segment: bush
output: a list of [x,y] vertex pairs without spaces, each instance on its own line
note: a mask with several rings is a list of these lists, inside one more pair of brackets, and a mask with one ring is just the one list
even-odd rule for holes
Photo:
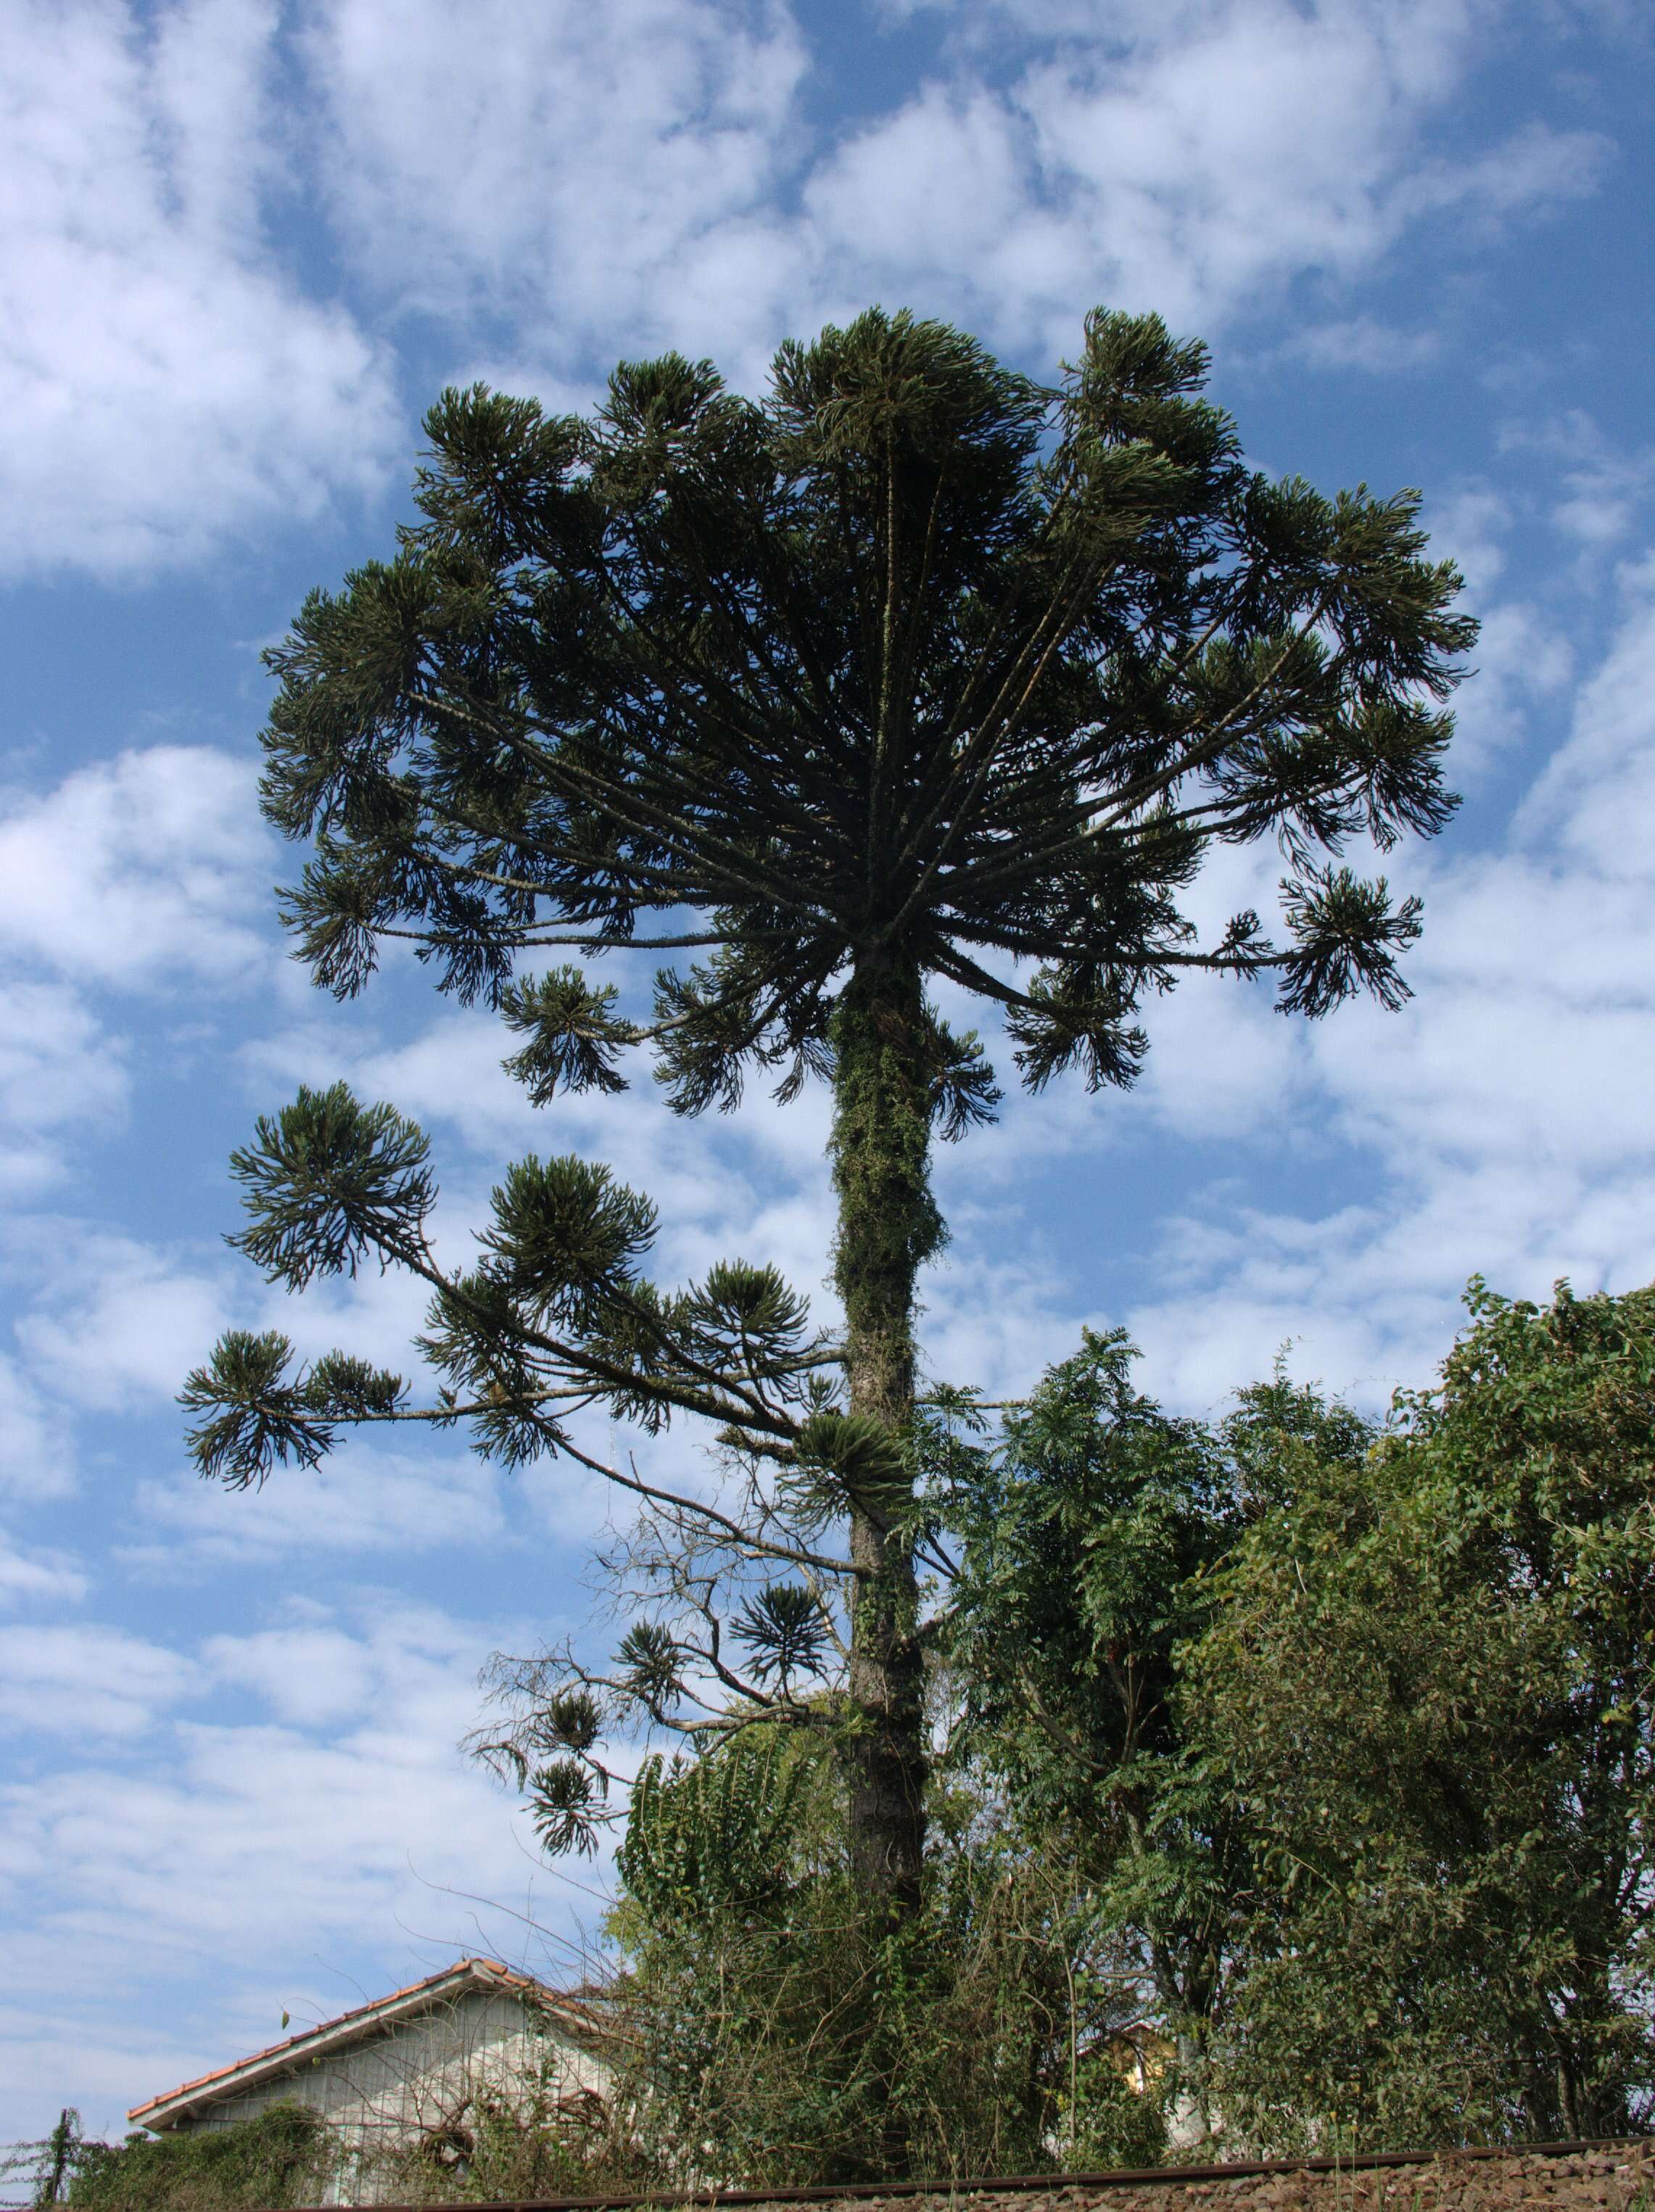
[[892,1926],[871,1916],[844,1863],[839,1767],[821,1744],[753,1731],[686,1770],[646,1767],[619,1863],[624,1895],[611,1924],[629,1966],[621,1998],[624,2037],[618,2088],[665,2180],[758,2186],[867,2180],[897,2169],[938,2178],[1050,2169],[1083,2142],[1092,2163],[1147,2164],[1159,2157],[1165,2136],[1159,2098],[1135,2095],[1103,2062],[1077,2057],[1076,1957],[1085,1948],[1086,1904],[1039,1856],[1010,1846],[962,1782],[936,1792],[926,1896],[912,1923]]
[[481,2092],[461,2115],[443,2130],[370,2155],[357,2164],[356,2188],[369,2185],[377,2201],[417,2203],[520,2202],[641,2191],[648,2187],[655,2170],[624,2124],[618,2124],[618,2107],[594,2098],[570,2100],[548,2081],[529,2081],[509,2091]]
[[285,2102],[227,2128],[151,2136],[135,2132],[122,2145],[81,2144],[66,2201],[79,2212],[238,2212],[238,2208],[276,2208],[317,2204],[336,2170],[337,2146],[332,2132],[314,2112]]

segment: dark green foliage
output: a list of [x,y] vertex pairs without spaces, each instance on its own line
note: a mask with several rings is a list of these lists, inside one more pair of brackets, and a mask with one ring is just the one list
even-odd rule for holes
[[650,1201],[616,1181],[610,1170],[569,1155],[544,1162],[532,1156],[511,1166],[492,1197],[493,1226],[478,1240],[491,1257],[490,1277],[503,1292],[522,1304],[532,1319],[583,1334],[596,1330],[636,1298],[641,1285],[632,1263],[648,1252],[655,1234],[656,1213]]
[[907,1925],[894,1928],[854,1880],[845,1847],[841,1781],[833,1765],[800,1740],[758,1729],[686,1770],[650,1761],[641,1777],[618,1863],[623,1895],[611,1922],[627,1966],[616,2000],[624,2026],[620,2089],[667,2183],[855,2181],[877,2172],[894,2127],[915,2172],[944,2177],[1049,2168],[1066,2144],[1107,2163],[1153,2160],[1165,2141],[1159,2100],[1130,2096],[1106,2058],[1077,2054],[1071,2025],[1084,2037],[1110,2014],[1082,1990],[1083,2021],[1073,2013],[1078,1929],[1059,1875],[983,1838],[958,1791],[940,1803],[923,1906]]
[[120,2146],[88,2145],[69,2191],[68,2203],[79,2212],[240,2212],[240,2209],[313,2205],[322,2201],[338,2154],[333,2139],[318,2116],[295,2105],[277,2104],[253,2118],[223,2128],[149,2136],[134,2133]]
[[948,1650],[959,1702],[952,1756],[982,1764],[998,1781],[1031,1834],[1059,1834],[1103,1923],[1133,1930],[1147,1990],[1160,2016],[1179,2023],[1206,2016],[1220,1984],[1232,1894],[1241,1876],[1245,1850],[1236,1826],[1188,1761],[1176,1705],[1178,1650],[1211,1613],[1206,1574],[1236,1538],[1245,1510],[1227,1433],[1169,1416],[1132,1386],[1133,1346],[1120,1332],[1086,1337],[1080,1354],[1050,1370],[1027,1403],[1007,1415],[998,1444],[990,1450],[956,1421],[933,1427],[928,1449],[944,1498],[940,1516],[963,1539]]
[[724,1906],[751,1911],[775,1897],[786,1885],[799,1857],[799,1802],[812,1778],[808,1764],[773,1732],[743,1739],[722,1754],[685,1765],[654,1756],[645,1761],[636,1786],[617,1868],[627,1893],[655,1929],[696,1923],[703,1914]]
[[1400,1425],[1364,1458],[1300,1449],[1281,1502],[1247,1534],[1220,1581],[1221,1610],[1186,1670],[1188,1723],[1253,1839],[1255,1866],[1220,2039],[1228,2102],[1254,2131],[1290,2142],[1311,2117],[1337,2108],[1368,2142],[1605,2134],[1642,2124],[1655,2099],[1648,1916],[1655,1881],[1650,1826],[1655,1789],[1651,1684],[1655,1650],[1655,1292],[1511,1305],[1473,1285],[1474,1325],[1445,1363],[1439,1390],[1399,1400]]
[[964,1542],[948,1647],[958,1714],[952,1754],[993,1779],[1020,1848],[1057,1852],[1141,1972],[1147,2001],[1179,2048],[1177,2081],[1232,2143],[1285,2151],[1355,2137],[1368,2147],[1605,2133],[1641,2124],[1655,2100],[1648,1914],[1655,1887],[1648,1825],[1655,1786],[1655,1292],[1512,1306],[1473,1285],[1474,1326],[1445,1363],[1439,1390],[1402,1398],[1385,1431],[1284,1377],[1248,1389],[1217,1427],[1171,1420],[1131,1388],[1124,1340],[1091,1338],[988,1443],[967,1395],[940,1405],[927,1431],[926,1464]]
[[1298,942],[1284,964],[1283,1008],[1317,1018],[1366,987],[1386,1009],[1396,1010],[1409,994],[1394,965],[1394,952],[1412,944],[1420,934],[1421,902],[1413,896],[1392,912],[1385,878],[1363,883],[1348,867],[1307,865],[1299,883],[1284,887],[1284,912]]
[[109,2147],[86,2140],[78,2109],[62,2107],[57,2122],[45,2138],[0,2145],[0,2182],[28,2189],[30,2206],[39,2209],[55,2205],[66,2200],[75,2176],[86,2163],[105,2155]]
[[1129,2081],[1119,2057],[1112,2050],[1089,2054],[1077,2068],[1074,2129],[1066,2140],[1063,2169],[1078,2172],[1148,2168],[1183,2160],[1169,2154],[1166,2098],[1153,2085],[1147,2090],[1135,2089]]
[[731,1634],[751,1650],[753,1674],[762,1683],[776,1678],[784,1688],[794,1674],[817,1673],[829,1641],[831,1625],[821,1598],[802,1585],[783,1583],[770,1585],[742,1605],[732,1621]]
[[490,2087],[471,2098],[457,2116],[409,2142],[386,2147],[362,2173],[380,2203],[518,2203],[647,2192],[660,2172],[630,2125],[635,2116],[624,2103],[608,2105],[594,2098],[569,2099],[556,2067],[547,2066],[504,2090]]
[[529,1043],[503,1062],[507,1071],[524,1084],[534,1105],[546,1104],[559,1089],[618,1091],[626,1085],[611,1064],[616,1052],[639,1037],[636,1026],[617,1018],[611,1010],[618,994],[615,986],[592,988],[575,968],[565,966],[506,986],[499,994],[499,1009],[508,1028],[527,1036]]
[[596,1850],[596,1816],[599,1802],[599,1788],[592,1769],[574,1755],[553,1759],[531,1771],[526,1778],[528,1806],[535,1833],[549,1856],[563,1856],[573,1851],[590,1856]]
[[682,1655],[669,1632],[657,1623],[641,1620],[627,1630],[618,1648],[617,1665],[632,1696],[653,1711],[670,1708],[681,1693]]
[[1171,1705],[1177,1645],[1205,1620],[1208,1601],[1197,1579],[1233,1540],[1239,1516],[1220,1442],[1198,1423],[1172,1418],[1132,1387],[1134,1349],[1121,1332],[1087,1334],[1079,1355],[1050,1370],[1027,1401],[1007,1413],[993,1449],[958,1434],[933,1431],[932,1454],[945,1494],[940,1513],[963,1543],[950,1651],[964,1699],[963,1737],[993,1744],[996,1758],[1011,1761],[1019,1790],[1046,1810],[1108,1825],[1111,1803],[1177,1741]]
[[206,1366],[192,1371],[179,1398],[187,1410],[211,1415],[188,1431],[188,1441],[203,1474],[235,1489],[262,1484],[276,1463],[315,1464],[332,1445],[338,1425],[394,1418],[408,1391],[404,1379],[344,1352],[332,1352],[289,1375],[294,1347],[282,1333],[231,1330],[216,1345]]
[[555,1855],[574,1850],[589,1856],[595,1849],[603,1778],[588,1760],[603,1728],[603,1713],[596,1699],[586,1690],[559,1689],[541,1706],[514,1741],[491,1747],[496,1760],[507,1766],[527,1799],[532,1824],[544,1848]]
[[[558,420],[480,387],[447,393],[426,419],[431,450],[398,556],[310,599],[271,664],[283,684],[267,734],[266,811],[284,831],[319,841],[290,915],[319,981],[349,994],[371,973],[381,931],[410,931],[447,988],[496,998],[529,1042],[514,1063],[534,1091],[618,1082],[614,1054],[642,1036],[572,968],[508,984],[514,953],[538,945],[628,945],[644,916],[694,909],[703,922],[650,943],[709,949],[708,963],[662,978],[657,1012],[663,1074],[685,1111],[739,1096],[741,1064],[826,1070],[843,967],[940,975],[1010,1009],[1031,1081],[1078,1060],[1093,1082],[1128,1080],[1141,1048],[1132,1010],[1184,965],[1284,969],[1283,1005],[1317,1012],[1360,983],[1395,996],[1394,951],[1414,933],[1413,909],[1309,862],[1348,834],[1431,833],[1452,805],[1439,781],[1446,694],[1473,626],[1449,611],[1458,578],[1424,559],[1414,497],[1337,496],[1246,471],[1230,420],[1201,397],[1208,356],[1153,319],[1096,312],[1055,388],[1010,373],[947,325],[874,311],[778,354],[767,402],[736,398],[708,362],[623,362],[593,421]],[[1286,890],[1288,946],[1273,951],[1250,915],[1203,952],[1175,905],[1209,840],[1279,835],[1299,872]],[[937,1041],[938,1109],[946,1127],[990,1109],[988,1071],[946,1079],[961,1048]],[[997,981],[977,960],[991,946],[1037,963],[1031,988]]]
[[678,1312],[681,1324],[699,1329],[702,1352],[709,1364],[739,1364],[751,1376],[780,1374],[807,1323],[807,1304],[791,1291],[776,1268],[723,1261],[714,1265],[702,1282],[688,1293]]
[[423,1238],[423,1222],[435,1200],[423,1133],[382,1105],[365,1109],[343,1084],[320,1096],[306,1091],[272,1122],[260,1120],[259,1146],[234,1157],[252,1219],[237,1239],[272,1279],[298,1288],[315,1273],[354,1272],[365,1248],[421,1275],[434,1293],[420,1349],[444,1382],[433,1407],[408,1409],[404,1381],[338,1352],[295,1372],[286,1337],[232,1330],[187,1381],[180,1401],[204,1418],[189,1434],[202,1472],[239,1486],[263,1480],[276,1462],[313,1463],[332,1447],[339,1425],[405,1419],[441,1426],[465,1419],[478,1448],[514,1464],[569,1448],[565,1414],[598,1400],[653,1428],[679,1410],[702,1413],[736,1436],[792,1437],[798,1425],[788,1409],[828,1355],[807,1334],[807,1310],[771,1268],[718,1262],[703,1282],[667,1297],[637,1270],[655,1236],[654,1206],[604,1168],[572,1156],[516,1162],[491,1195],[491,1224],[478,1238],[482,1259],[469,1273],[441,1269]]
[[970,1030],[957,1037],[939,1020],[932,1024],[929,1104],[931,1119],[944,1141],[956,1142],[968,1127],[990,1122],[1002,1096],[995,1084],[977,1032]]
[[588,1749],[598,1738],[602,1720],[594,1699],[583,1691],[565,1692],[553,1698],[545,1715],[548,1740],[576,1753]]
[[900,1439],[893,1438],[889,1425],[873,1415],[843,1413],[828,1406],[812,1413],[800,1427],[794,1473],[789,1486],[789,1504],[806,1521],[818,1510],[823,1517],[839,1518],[851,1504],[870,1518],[893,1526],[911,1506],[912,1470]]
[[435,1196],[424,1133],[384,1103],[364,1109],[342,1082],[319,1094],[301,1085],[295,1103],[271,1119],[259,1117],[256,1144],[231,1154],[231,1173],[242,1186],[251,1224],[230,1240],[271,1279],[301,1291],[317,1275],[354,1274],[370,1251],[380,1264],[420,1249],[423,1226]]

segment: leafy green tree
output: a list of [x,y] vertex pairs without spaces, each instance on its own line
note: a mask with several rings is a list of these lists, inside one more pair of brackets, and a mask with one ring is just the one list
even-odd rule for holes
[[1214,1426],[1173,1419],[1131,1387],[1131,1349],[1117,1334],[1053,1370],[990,1445],[958,1419],[936,1421],[928,1450],[962,1541],[946,1624],[959,1695],[953,1753],[996,1778],[1009,1829],[1065,1857],[1102,1928],[1117,1929],[1160,2024],[1180,2039],[1180,2081],[1233,2139],[1265,2149],[1609,2134],[1644,2124],[1655,2104],[1650,1818],[1655,1776],[1655,1291],[1514,1305],[1472,1285],[1473,1322],[1430,1392],[1402,1395],[1384,1431],[1276,1374]]
[[1086,1878],[1106,1887],[1152,1863],[1161,1911],[1133,1915],[1147,1936],[1146,1978],[1174,2015],[1207,2011],[1223,1932],[1222,1898],[1210,1899],[1212,1837],[1178,1834],[1166,1800],[1181,1750],[1176,1723],[1174,1656],[1179,1641],[1205,1622],[1207,1602],[1200,1577],[1238,1533],[1238,1511],[1214,1437],[1200,1423],[1172,1418],[1132,1387],[1134,1349],[1119,1330],[1104,1338],[1087,1332],[1080,1353],[1049,1371],[1026,1403],[1007,1411],[993,1445],[956,1432],[934,1453],[949,1498],[944,1515],[959,1533],[959,1568],[948,1615],[948,1653],[959,1689],[952,1753],[992,1772],[1029,1833],[1058,1831]]
[[[1129,1084],[1146,1048],[1140,1006],[1190,972],[1278,975],[1282,1009],[1316,1018],[1362,988],[1394,1006],[1420,910],[1338,860],[1344,841],[1434,834],[1452,810],[1441,774],[1457,662],[1473,640],[1451,565],[1427,561],[1413,495],[1322,495],[1244,468],[1232,421],[1202,396],[1208,356],[1151,317],[1091,314],[1078,360],[1043,388],[947,325],[877,310],[778,352],[764,400],[738,398],[705,362],[623,362],[589,421],[477,388],[445,393],[426,420],[432,448],[395,555],[310,598],[270,661],[281,685],[266,732],[265,813],[313,852],[284,911],[317,982],[345,997],[365,986],[386,942],[410,944],[446,992],[495,1004],[520,1044],[508,1064],[538,1102],[565,1088],[618,1089],[624,1054],[646,1045],[677,1111],[732,1107],[751,1071],[831,1085],[841,1339],[825,1341],[772,1269],[732,1263],[676,1291],[647,1275],[654,1209],[599,1166],[530,1157],[505,1175],[472,1267],[445,1267],[428,1237],[435,1193],[425,1136],[387,1106],[304,1091],[233,1161],[251,1212],[241,1249],[290,1290],[375,1259],[423,1278],[432,1298],[422,1352],[441,1381],[428,1400],[346,1352],[299,1368],[283,1336],[232,1333],[186,1389],[203,1473],[245,1486],[365,1422],[466,1423],[480,1449],[509,1461],[583,1452],[577,1414],[594,1405],[648,1427],[704,1416],[747,1482],[735,1512],[607,1468],[664,1519],[670,1618],[641,1621],[612,1675],[572,1688],[525,1676],[532,1716],[507,1747],[538,1790],[547,1836],[580,1842],[594,1816],[599,1732],[621,1705],[700,1738],[767,1715],[841,1733],[857,1884],[900,1915],[918,1898],[924,1850],[923,1631],[913,1452],[916,1279],[945,1237],[929,1182],[930,1145],[990,1115],[999,1094],[976,1034],[952,1031],[933,1001],[939,983],[977,997],[1001,1018],[1027,1085],[1074,1068],[1090,1087]],[[1179,903],[1212,847],[1273,837],[1287,856],[1276,937],[1249,910],[1204,940]],[[659,973],[651,1018],[633,1019],[612,984],[539,955],[699,954]],[[745,1643],[730,1636],[701,1566],[721,1559],[791,1585],[780,1613],[749,1588]]]
[[1374,1432],[1359,1416],[1277,1375],[1238,1394],[1234,1410],[1216,1425],[1171,1416],[1134,1386],[1135,1349],[1121,1331],[1086,1335],[1080,1353],[1049,1370],[1027,1401],[1007,1410],[993,1442],[972,1435],[970,1398],[940,1407],[928,1427],[928,1455],[960,1551],[945,1626],[958,1696],[950,1755],[992,1777],[1013,1832],[1066,1859],[1098,1936],[1118,1938],[1113,1964],[1137,1975],[1141,2001],[1179,2047],[1178,2087],[1200,2095],[1208,2030],[1236,1963],[1240,1904],[1252,1883],[1250,1836],[1213,1765],[1192,1756],[1180,1675],[1184,1652],[1214,1620],[1217,1573],[1247,1528],[1293,1493],[1304,1465],[1360,1466]]
[[[1205,2084],[1210,2025],[1238,1967],[1252,1872],[1249,1835],[1215,1769],[1192,1758],[1180,1687],[1180,1656],[1214,1620],[1217,1571],[1248,1528],[1329,1462],[1359,1468],[1375,1433],[1360,1417],[1277,1376],[1245,1392],[1217,1426],[1171,1416],[1133,1385],[1134,1349],[1119,1331],[1092,1335],[989,1427],[974,1393],[939,1391],[922,1401],[916,1439],[922,1502],[951,1548],[949,1584],[934,1607],[934,1717],[947,1744],[929,1779],[928,1876],[920,1911],[896,1938],[864,1929],[843,1849],[833,1771],[804,1742],[756,1729],[686,1768],[645,1762],[618,1863],[624,1900],[611,1924],[629,1961],[631,2032],[651,2141],[677,2147],[685,2171],[710,2157],[727,2180],[855,2179],[879,2136],[874,2113],[897,2103],[910,2150],[939,2172],[1042,2166],[1059,2145],[1069,2162],[1150,2164],[1162,2154],[1170,2096]],[[1120,2031],[1147,2013],[1179,2043],[1183,2062],[1140,2096],[1119,2073]]]
[[1649,1913],[1655,1899],[1655,1291],[1513,1304],[1472,1285],[1473,1325],[1445,1364],[1438,1389],[1398,1400],[1398,1423],[1364,1458],[1303,1449],[1277,1503],[1244,1537],[1216,1581],[1216,1616],[1184,1664],[1182,1722],[1250,1839],[1251,1873],[1215,2047],[1220,2100],[1252,2137],[1290,2148],[1336,2114],[1367,2143],[1596,2136],[1646,2125],[1655,2094]]

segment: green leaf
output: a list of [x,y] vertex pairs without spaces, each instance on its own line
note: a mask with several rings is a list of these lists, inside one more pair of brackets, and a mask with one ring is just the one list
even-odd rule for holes
[[820,1597],[800,1584],[781,1583],[770,1586],[743,1605],[732,1620],[731,1634],[751,1650],[752,1671],[760,1684],[776,1677],[785,1693],[794,1675],[815,1674],[830,1644],[830,1629]]
[[493,1227],[481,1237],[491,1277],[510,1297],[576,1329],[600,1326],[613,1302],[634,1293],[638,1285],[633,1264],[650,1249],[656,1229],[656,1210],[648,1200],[618,1181],[610,1168],[569,1154],[544,1161],[532,1155],[512,1166],[492,1195]]
[[531,1041],[502,1063],[508,1072],[525,1085],[535,1106],[547,1105],[560,1089],[575,1093],[593,1088],[611,1095],[627,1087],[612,1064],[618,1050],[636,1042],[640,1034],[634,1024],[615,1018],[611,1010],[618,994],[614,985],[593,989],[575,967],[565,966],[509,986],[500,994],[499,1006],[507,1025]]
[[329,1449],[333,1435],[312,1404],[301,1383],[288,1380],[294,1348],[279,1331],[259,1334],[232,1329],[219,1340],[206,1366],[192,1370],[178,1400],[191,1413],[211,1416],[186,1431],[186,1443],[202,1475],[234,1489],[261,1486],[275,1465],[290,1461],[313,1466]]
[[342,1081],[319,1093],[301,1085],[295,1101],[273,1118],[259,1118],[256,1142],[231,1154],[231,1173],[241,1185],[250,1226],[228,1240],[251,1257],[268,1278],[298,1291],[319,1275],[354,1274],[370,1252],[384,1264],[417,1253],[436,1193],[429,1166],[429,1142],[422,1130],[384,1103],[364,1108]]

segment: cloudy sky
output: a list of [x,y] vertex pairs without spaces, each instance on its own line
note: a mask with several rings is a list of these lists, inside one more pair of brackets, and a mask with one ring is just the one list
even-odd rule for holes
[[[1213,1409],[1290,1340],[1296,1370],[1375,1405],[1441,1357],[1473,1269],[1512,1293],[1641,1284],[1655,1273],[1655,446],[1649,442],[1652,42],[1628,0],[11,0],[0,21],[0,612],[7,681],[0,710],[0,1183],[7,1316],[0,1348],[0,2137],[40,2134],[68,2101],[98,2130],[173,2083],[478,1947],[557,1972],[593,1899],[532,1861],[520,1816],[458,1753],[488,1653],[577,1629],[592,1606],[581,1565],[605,1502],[556,1473],[503,1480],[463,1451],[363,1449],[240,1498],[203,1489],[185,1463],[173,1393],[222,1326],[274,1318],[274,1303],[218,1241],[235,1223],[225,1154],[298,1081],[343,1074],[429,1123],[456,1239],[503,1162],[533,1146],[608,1158],[660,1201],[669,1273],[724,1251],[778,1260],[819,1296],[828,1231],[820,1097],[709,1125],[672,1123],[648,1093],[529,1113],[499,1071],[500,1037],[401,974],[343,1011],[310,990],[274,931],[271,889],[295,865],[261,826],[252,794],[267,645],[310,586],[388,547],[430,397],[474,375],[580,405],[616,356],[678,345],[756,391],[774,343],[876,300],[960,320],[1023,367],[1050,374],[1093,302],[1153,309],[1214,345],[1215,385],[1259,465],[1338,485],[1422,486],[1438,546],[1461,562],[1485,635],[1462,705],[1457,823],[1392,868],[1427,903],[1409,1008],[1293,1026],[1242,984],[1188,988],[1154,1010],[1149,1068],[1133,1096],[1021,1102],[942,1163],[954,1244],[928,1283],[927,1359],[938,1375],[1015,1388],[1093,1321],[1135,1330],[1149,1385],[1183,1407]],[[376,1281],[283,1320],[309,1346],[341,1337],[395,1360],[413,1313],[404,1291]],[[1214,906],[1274,868],[1240,859]]]

